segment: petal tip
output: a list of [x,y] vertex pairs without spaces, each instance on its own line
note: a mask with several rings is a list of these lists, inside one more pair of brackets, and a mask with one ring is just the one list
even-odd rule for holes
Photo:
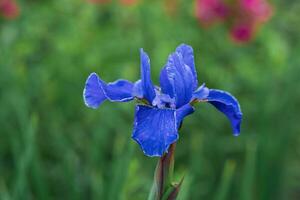
[[191,49],[193,49],[192,46],[189,45],[185,43],[181,43],[180,46],[179,44],[177,48],[180,48],[185,47]]
[[163,152],[162,154],[154,153],[152,154],[145,150],[145,149],[142,144],[137,137],[133,136],[130,137],[140,146],[140,147],[144,155],[146,155],[148,157],[161,157],[163,156]]
[[234,131],[233,136],[238,137],[240,134],[240,132],[235,132]]
[[234,96],[227,92],[221,90],[211,89],[210,88],[208,99],[207,97],[208,102],[215,106],[218,110],[225,114],[231,123],[231,124],[233,131],[233,135],[237,136],[240,132],[240,125],[242,121],[242,112],[238,101]]
[[170,145],[178,140],[179,136],[176,127],[175,111],[170,109],[160,109],[142,105],[138,105],[136,108],[134,124],[132,135],[132,139],[138,143],[141,149],[146,156],[153,157],[161,157],[167,152]]
[[99,78],[97,74],[94,72],[93,71],[88,77],[85,83],[85,86],[83,92],[83,99],[86,106],[90,108],[97,109],[106,98],[104,94],[101,86],[99,82]]

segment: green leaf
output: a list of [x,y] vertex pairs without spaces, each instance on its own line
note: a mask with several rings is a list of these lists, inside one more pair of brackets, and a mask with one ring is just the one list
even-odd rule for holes
[[176,183],[172,185],[168,189],[164,194],[162,200],[174,200],[176,199],[182,184],[183,180],[184,180],[184,176],[183,176],[179,183]]
[[223,172],[221,182],[218,191],[217,191],[215,200],[225,200],[228,194],[232,181],[232,180],[236,165],[235,161],[231,160],[227,160],[224,167],[224,171]]

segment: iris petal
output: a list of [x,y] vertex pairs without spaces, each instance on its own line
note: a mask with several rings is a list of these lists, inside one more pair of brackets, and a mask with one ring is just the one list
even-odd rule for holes
[[187,104],[183,106],[176,110],[176,114],[177,128],[179,128],[181,124],[181,123],[185,117],[193,113],[195,109],[189,104]]
[[238,102],[235,97],[234,97],[229,93],[221,90],[211,89],[209,91],[209,96],[208,94],[207,100],[213,105],[220,111],[226,115],[229,120],[230,120],[234,135],[236,136],[239,135],[240,131],[240,126],[242,119],[242,114],[239,103]]
[[135,82],[134,85],[133,89],[132,90],[132,96],[139,98],[143,98],[143,91],[141,83],[141,80],[139,80]]
[[96,109],[97,108],[101,105],[102,102],[106,100],[106,97],[99,81],[100,80],[97,74],[95,73],[91,73],[93,74],[90,74],[86,81],[85,86],[83,93],[84,103],[85,101],[86,106]]
[[209,94],[209,90],[206,86],[205,88],[205,83],[203,83],[193,94],[193,99],[197,99],[201,100],[206,99]]
[[191,100],[193,91],[193,85],[194,83],[193,78],[193,74],[190,67],[188,66],[184,63],[182,55],[176,52],[169,56],[168,61],[166,65],[161,72],[160,78],[160,82],[162,90],[163,93],[168,94],[171,98],[175,97],[176,105],[177,109],[178,108],[186,104]]
[[92,73],[88,78],[86,82],[83,94],[84,101],[86,105],[87,106],[95,109],[97,108],[107,99],[112,102],[126,102],[134,99],[133,92],[134,84],[129,81],[121,79],[111,83],[106,83],[102,80],[99,77],[96,73]]
[[156,156],[161,157],[168,149],[168,147],[178,139],[178,134],[176,126],[175,110],[171,109],[159,109],[147,106],[137,105],[136,108],[134,127],[132,138],[139,144],[145,155],[150,156]]
[[197,74],[194,61],[194,55],[193,48],[191,46],[184,44],[182,44],[176,48],[176,52],[180,53],[182,55],[184,63],[189,67],[190,67],[191,71],[193,74],[193,90],[195,90],[197,88],[198,84]]
[[167,94],[172,98],[174,98],[175,93],[174,90],[174,81],[172,84],[171,81],[168,76],[167,68],[166,66],[161,70],[160,77],[160,85],[163,93]]
[[155,89],[156,95],[156,96],[153,101],[152,104],[154,106],[160,108],[170,108],[174,109],[176,108],[175,103],[175,101],[173,97],[172,99],[169,95],[162,93],[161,93],[160,89],[155,88],[157,89]]
[[150,60],[147,54],[141,48],[140,52],[141,66],[141,82],[143,94],[143,97],[151,104],[153,100],[155,97],[155,93],[154,86],[151,80],[150,61]]
[[114,82],[106,84],[105,82],[100,79],[100,82],[106,96],[108,100],[112,101],[113,102],[125,102],[130,101],[133,99],[132,92],[134,85],[134,84],[129,81],[121,79],[118,80]]

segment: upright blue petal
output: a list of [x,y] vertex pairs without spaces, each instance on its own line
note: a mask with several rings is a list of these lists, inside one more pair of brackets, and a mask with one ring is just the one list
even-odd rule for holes
[[168,149],[168,147],[178,139],[178,134],[176,125],[175,110],[171,109],[160,109],[154,108],[149,106],[137,105],[135,115],[134,128],[132,138],[139,144],[145,155],[150,156],[156,156],[161,157]]
[[234,135],[238,136],[240,132],[240,126],[242,119],[242,114],[239,103],[238,102],[235,97],[233,97],[230,93],[223,91],[214,89],[210,89],[209,92],[209,96],[208,94],[207,100],[213,105],[220,111],[226,115],[229,120],[230,120]]
[[85,103],[88,107],[96,109],[97,108],[101,105],[102,102],[106,100],[106,97],[101,86],[98,75],[95,73],[91,73],[93,74],[90,74],[86,81],[84,90],[83,91],[83,98]]
[[143,91],[141,83],[141,80],[139,80],[135,82],[134,85],[132,92],[132,96],[139,98],[143,98]]
[[160,82],[162,90],[163,93],[168,94],[171,98],[175,97],[176,107],[178,108],[190,102],[192,96],[194,84],[193,78],[193,74],[190,67],[188,66],[184,63],[182,55],[176,52],[169,56],[168,61],[166,65],[161,72],[160,77]]
[[183,106],[176,110],[176,114],[177,128],[179,128],[181,123],[185,117],[193,113],[196,110],[189,104],[187,104]]
[[193,74],[193,90],[195,90],[197,88],[198,84],[197,74],[194,61],[194,55],[193,48],[191,46],[184,44],[182,44],[176,48],[176,52],[180,53],[182,55],[184,63],[188,66],[189,66]]
[[174,81],[170,78],[169,78],[167,69],[167,65],[161,70],[160,77],[160,85],[163,93],[167,94],[172,98],[176,97],[175,96],[175,94]]
[[141,48],[140,52],[141,66],[141,82],[143,93],[143,97],[151,104],[153,100],[155,97],[155,91],[154,86],[151,80],[150,61],[150,60],[147,54]]
[[132,94],[134,84],[126,80],[121,79],[111,83],[106,84],[105,82],[100,79],[100,82],[103,89],[105,96],[106,94],[107,99],[113,102],[124,102],[131,101],[134,97]]

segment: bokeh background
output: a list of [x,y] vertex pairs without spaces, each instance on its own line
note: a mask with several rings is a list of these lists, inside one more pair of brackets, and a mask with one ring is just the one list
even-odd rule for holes
[[96,72],[106,81],[113,81],[119,78],[125,78],[135,82],[139,77],[139,48],[143,47],[149,54],[151,59],[153,81],[157,84],[160,70],[165,63],[168,55],[182,42],[193,46],[195,53],[195,60],[200,83],[205,82],[209,88],[217,88],[229,91],[239,99],[244,116],[241,135],[237,137],[232,136],[230,126],[226,118],[211,106],[207,104],[197,105],[197,111],[185,120],[177,147],[175,172],[178,180],[185,173],[185,179],[179,199],[184,200],[212,199],[221,200],[229,199],[246,200],[293,200],[300,199],[300,88],[300,16],[300,2],[296,0],[282,1],[277,0],[271,1],[274,7],[274,14],[271,20],[263,26],[252,42],[242,45],[235,44],[230,40],[225,26],[219,25],[206,29],[200,26],[194,14],[194,0],[177,0],[177,8],[160,0],[142,1],[132,6],[123,6],[116,1],[105,5],[96,5],[80,0],[56,0],[50,1],[20,0],[21,15],[13,20],[0,19],[0,199],[6,200],[31,199],[72,199],[135,200],[146,199],[153,179],[153,173],[157,159],[144,156],[138,145],[130,138],[132,129],[134,110],[134,102],[122,104],[105,102],[101,108],[94,110],[85,107],[81,96],[86,78],[92,72]]

